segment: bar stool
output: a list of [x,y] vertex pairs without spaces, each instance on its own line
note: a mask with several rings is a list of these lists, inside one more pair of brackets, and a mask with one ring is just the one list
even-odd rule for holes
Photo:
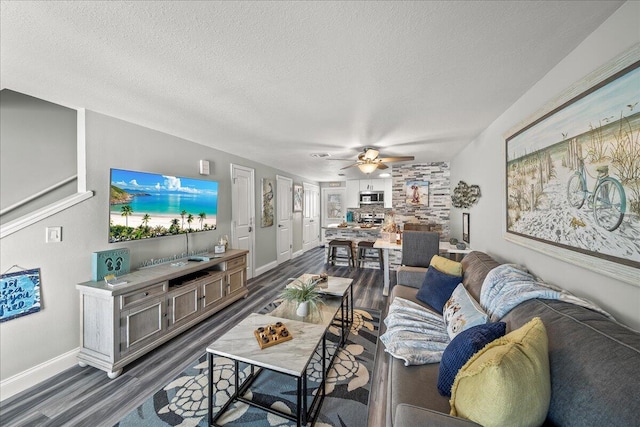
[[[336,239],[329,242],[329,247],[327,259],[327,263],[332,263],[330,264],[335,265],[335,261],[339,259],[347,259],[349,265],[355,267],[355,258],[353,252],[353,242],[350,240],[340,240]],[[341,255],[338,250],[340,248],[344,248],[346,251],[346,255]]]
[[358,243],[357,256],[358,267],[362,268],[366,261],[378,261],[380,266],[380,270],[383,272],[384,268],[382,250],[381,248],[374,248],[374,242],[368,241],[362,241]]

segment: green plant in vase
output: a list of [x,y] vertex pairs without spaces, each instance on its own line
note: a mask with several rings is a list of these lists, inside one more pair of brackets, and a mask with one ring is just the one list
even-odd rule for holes
[[308,309],[317,310],[320,302],[321,294],[317,289],[317,285],[320,280],[316,280],[310,279],[304,282],[297,279],[288,285],[282,292],[280,296],[284,300],[297,303],[298,307],[296,312],[299,316],[304,317],[308,315],[311,310]]

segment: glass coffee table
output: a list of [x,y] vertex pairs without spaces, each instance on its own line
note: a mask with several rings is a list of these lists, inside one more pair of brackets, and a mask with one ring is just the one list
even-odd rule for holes
[[[353,292],[351,287],[353,280],[347,278],[329,277],[322,290],[323,296],[319,309],[304,317],[296,315],[297,304],[283,301],[269,314],[252,313],[207,348],[209,371],[209,425],[217,426],[216,422],[229,408],[232,403],[239,401],[296,422],[298,426],[304,425],[309,421],[314,422],[324,398],[326,375],[338,351],[338,346],[343,346],[353,320]],[[264,369],[295,378],[297,391],[295,407],[295,414],[285,413],[245,398],[246,393]],[[229,399],[214,417],[213,406],[214,386],[213,382],[214,356],[220,356],[232,360],[234,367],[234,389]],[[278,322],[284,323],[294,339],[261,349],[254,335],[254,329]],[[307,399],[307,381],[309,366],[317,352],[321,357],[321,377],[318,390],[309,405]],[[338,326],[341,332],[338,344],[331,346],[327,344],[327,332],[331,326]],[[240,362],[249,365],[251,371],[240,384]],[[304,274],[299,280],[307,279]]]

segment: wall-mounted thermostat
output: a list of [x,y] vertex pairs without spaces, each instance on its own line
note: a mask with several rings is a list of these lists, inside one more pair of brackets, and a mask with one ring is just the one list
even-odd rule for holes
[[199,173],[202,175],[209,175],[210,173],[210,165],[209,161],[205,160],[200,160],[199,163]]

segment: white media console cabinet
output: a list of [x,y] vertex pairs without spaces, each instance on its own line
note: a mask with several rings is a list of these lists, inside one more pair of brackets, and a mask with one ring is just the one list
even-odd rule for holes
[[185,265],[165,264],[141,269],[117,278],[128,283],[112,287],[102,282],[91,281],[78,284],[76,288],[80,292],[81,344],[78,360],[80,367],[90,365],[105,371],[110,378],[115,378],[121,373],[124,366],[138,358],[235,301],[248,295],[246,275],[246,250],[231,250],[223,254],[206,254],[210,261],[188,261]]

